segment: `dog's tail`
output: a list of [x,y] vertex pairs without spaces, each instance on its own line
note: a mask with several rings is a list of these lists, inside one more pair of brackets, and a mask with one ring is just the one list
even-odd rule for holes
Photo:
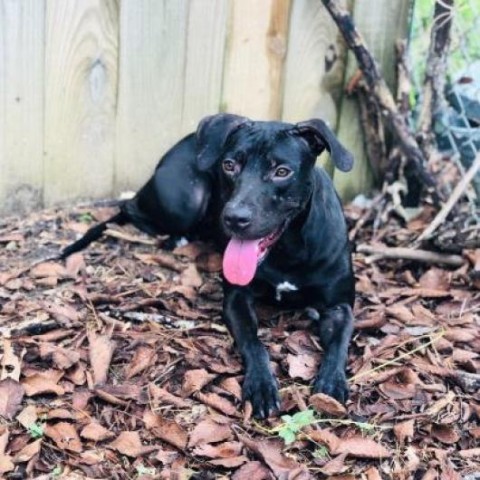
[[101,237],[103,233],[107,228],[107,224],[111,223],[115,223],[119,225],[123,225],[129,221],[128,215],[123,210],[105,221],[94,226],[87,231],[81,238],[70,245],[64,248],[58,257],[58,259],[64,259],[72,254],[81,250],[88,246],[91,243]]

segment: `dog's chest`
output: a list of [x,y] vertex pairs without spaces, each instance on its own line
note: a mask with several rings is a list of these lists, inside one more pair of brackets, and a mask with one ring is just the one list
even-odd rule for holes
[[298,287],[294,284],[288,281],[284,280],[276,285],[275,290],[275,298],[278,302],[282,301],[282,297],[285,293],[298,291]]

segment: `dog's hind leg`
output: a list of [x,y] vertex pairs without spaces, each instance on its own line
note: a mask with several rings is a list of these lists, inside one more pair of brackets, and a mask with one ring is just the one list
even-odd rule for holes
[[258,338],[257,331],[258,320],[253,308],[253,296],[247,287],[237,287],[224,282],[224,306],[223,313],[225,322],[243,359],[245,371],[243,386],[243,401],[251,401],[254,416],[264,418],[270,416],[273,411],[279,409],[279,398],[276,380],[271,372],[268,353],[265,347]]
[[348,399],[348,388],[345,371],[348,352],[348,348],[353,329],[354,319],[351,307],[347,304],[341,304],[334,307],[321,311],[317,331],[319,335],[321,345],[324,351],[324,356],[314,386],[315,392],[321,392],[329,395],[343,403]]

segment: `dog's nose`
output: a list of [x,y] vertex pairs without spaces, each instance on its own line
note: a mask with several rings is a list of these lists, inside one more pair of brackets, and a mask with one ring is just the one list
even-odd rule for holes
[[223,217],[225,225],[230,229],[236,231],[244,230],[251,224],[252,218],[252,213],[248,208],[244,207],[238,207],[234,209],[226,209]]

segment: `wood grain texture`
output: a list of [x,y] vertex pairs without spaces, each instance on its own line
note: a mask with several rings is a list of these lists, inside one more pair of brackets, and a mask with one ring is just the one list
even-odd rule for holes
[[204,116],[216,113],[220,110],[223,75],[223,65],[224,61],[229,5],[225,0],[190,0],[188,17],[187,44],[182,115],[181,134],[184,135],[195,130],[199,122]]
[[227,46],[224,77],[224,84],[222,100],[222,109],[233,113],[242,114],[257,119],[278,119],[281,115],[281,96],[283,79],[284,61],[287,47],[288,29],[288,23],[290,4],[290,0],[232,0],[229,27],[229,34]]
[[118,3],[114,0],[86,0],[78,1],[48,0],[46,12],[46,52],[45,71],[46,77],[45,108],[45,200],[47,204],[81,197],[88,198],[103,197],[111,194],[113,178],[113,161],[115,137],[115,124],[117,73],[118,31]]
[[[403,38],[407,35],[408,12],[409,0],[397,0],[393,2],[389,0],[375,0],[375,9],[368,0],[356,0],[353,15],[356,25],[377,61],[390,88],[395,87],[395,41],[399,38]],[[335,172],[334,182],[343,200],[349,200],[359,193],[369,191],[373,185],[373,174],[365,152],[363,134],[360,122],[359,109],[356,98],[344,96],[342,102],[338,127],[338,136],[348,149],[354,154],[355,162],[354,169],[350,173]],[[348,53],[346,83],[357,69],[357,64],[353,54]]]
[[136,189],[148,179],[161,155],[180,139],[182,130],[183,102],[185,79],[188,14],[188,2],[184,0],[175,1],[145,0],[140,1],[122,0],[120,11],[120,72],[118,99],[118,110],[116,122],[117,139],[115,161],[115,192]]
[[45,2],[41,0],[1,0],[0,5],[0,213],[23,213],[42,204],[43,163],[44,48],[44,22]]

